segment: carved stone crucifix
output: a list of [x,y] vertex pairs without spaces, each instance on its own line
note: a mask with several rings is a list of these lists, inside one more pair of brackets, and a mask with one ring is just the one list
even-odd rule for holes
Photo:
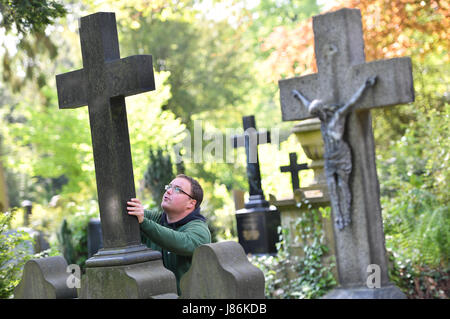
[[[357,98],[346,120],[345,130],[341,134],[351,153],[351,173],[348,180],[351,197],[350,213],[348,217],[351,221],[348,227],[343,228],[344,222],[335,224],[336,251],[338,264],[339,281],[342,286],[364,286],[367,278],[367,266],[375,263],[381,267],[381,285],[388,285],[387,264],[384,243],[384,236],[379,198],[379,187],[375,162],[375,148],[372,130],[370,109],[374,108],[407,103],[414,101],[414,94],[411,61],[408,57],[365,62],[361,15],[359,9],[342,9],[337,11],[313,17],[313,26],[315,41],[315,53],[318,73],[279,81],[282,116],[284,121],[304,120],[318,115],[309,113],[313,105],[331,108],[348,104]],[[322,121],[322,134],[327,144],[326,136],[334,138],[337,132],[327,130],[326,122]],[[370,79],[376,75],[376,84],[369,89]],[[332,206],[335,220],[339,218],[339,211],[335,211],[336,204]],[[366,91],[359,97],[358,88]],[[305,101],[299,96],[300,91]]]
[[365,82],[350,99],[342,106],[334,104],[330,105],[325,104],[322,100],[318,99],[310,101],[297,90],[293,90],[292,94],[297,98],[307,107],[310,114],[318,117],[321,122],[321,130],[324,142],[325,173],[329,191],[331,204],[335,215],[335,221],[338,228],[342,229],[351,223],[350,209],[351,205],[351,194],[348,183],[352,167],[351,154],[350,148],[343,138],[347,116],[351,111],[368,87],[374,86],[376,80],[376,76],[368,78]]

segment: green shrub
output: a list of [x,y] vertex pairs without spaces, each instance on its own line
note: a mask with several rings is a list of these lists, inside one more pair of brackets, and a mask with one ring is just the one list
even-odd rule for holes
[[11,298],[14,289],[20,281],[24,264],[30,259],[34,257],[34,255],[29,253],[26,249],[28,245],[33,245],[33,240],[29,234],[23,231],[18,231],[14,233],[6,234],[10,229],[11,221],[17,211],[16,210],[11,212],[0,213],[0,298]]
[[296,223],[295,228],[300,235],[296,240],[301,240],[303,243],[304,257],[300,257],[293,255],[290,250],[292,244],[290,238],[288,229],[279,227],[280,240],[277,244],[277,255],[250,256],[250,261],[264,272],[265,280],[265,293],[267,298],[295,298],[306,299],[319,298],[322,296],[337,284],[332,271],[334,264],[324,265],[323,258],[328,251],[328,247],[324,243],[324,234],[320,217],[329,218],[329,206],[327,209],[311,210],[307,214],[312,218],[299,218]]
[[84,209],[79,207],[80,210],[73,215],[63,220],[58,236],[59,246],[60,244],[60,250],[68,264],[76,264],[80,266],[83,273],[85,268],[85,263],[88,258],[88,252],[87,241],[88,235],[87,233],[89,220],[92,218],[98,218],[98,203],[95,201],[91,201],[90,209]]
[[440,284],[449,277],[450,239],[450,219],[449,194],[450,172],[449,168],[450,140],[450,106],[447,102],[440,110],[428,110],[426,113],[417,108],[417,121],[411,124],[402,137],[396,141],[378,157],[377,165],[380,178],[381,198],[386,245],[392,264],[390,272],[391,280],[402,289],[411,298],[448,298],[448,284]]

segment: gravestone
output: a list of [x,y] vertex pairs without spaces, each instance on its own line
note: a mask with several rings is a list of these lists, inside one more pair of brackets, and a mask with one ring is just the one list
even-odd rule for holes
[[189,270],[181,279],[181,298],[186,299],[200,299],[204,298],[213,299],[264,299],[265,281],[263,272],[249,262],[245,253],[241,245],[232,241],[222,242],[202,245],[197,248],[193,255],[192,264]]
[[[334,112],[342,106],[353,108],[348,115],[343,136],[343,144],[348,143],[348,148],[351,155],[349,184],[351,199],[349,214],[350,221],[349,225],[334,223],[334,229],[339,280],[340,287],[328,294],[325,298],[405,298],[404,294],[389,281],[379,194],[379,185],[376,171],[374,142],[371,124],[371,108],[407,103],[414,101],[414,93],[411,68],[411,60],[407,58],[398,58],[365,63],[361,16],[359,9],[344,9],[313,17],[313,27],[315,39],[315,51],[318,73],[279,81],[282,116],[284,121],[302,120],[313,117],[309,110],[314,110],[311,106],[320,106]],[[379,268],[378,278],[381,288],[368,288],[368,269],[376,264]],[[333,132],[325,121],[321,118],[321,129],[324,139]],[[334,219],[339,219],[339,206],[331,200]],[[325,143],[325,168],[327,172],[327,143]],[[332,195],[330,188],[331,179],[329,174],[327,178],[331,199]]]
[[[18,236],[20,232],[25,232],[30,236],[31,240],[26,240],[21,243],[17,248],[17,250],[24,250],[28,254],[35,254],[40,253],[50,248],[49,243],[46,238],[47,237],[45,233],[39,230],[34,229],[28,226],[30,225],[29,218],[32,214],[32,201],[26,200],[21,203],[24,208],[23,217],[23,227],[19,227],[16,229],[12,229],[5,232],[5,235],[12,236]],[[17,262],[17,260],[13,260],[12,262]]]
[[14,294],[14,299],[71,299],[77,297],[77,291],[75,285],[70,288],[67,282],[71,273],[67,271],[67,262],[62,256],[55,256],[51,257],[28,260],[24,267],[22,278],[18,286],[15,287]]
[[246,253],[261,254],[276,254],[277,250],[275,245],[278,240],[278,234],[277,229],[280,224],[280,216],[278,211],[266,201],[261,185],[261,178],[258,154],[258,144],[270,143],[270,132],[259,132],[256,130],[255,117],[252,115],[243,117],[244,135],[236,136],[232,138],[234,148],[245,147],[246,154],[248,185],[249,183],[249,199],[245,204],[244,208],[236,211],[237,230],[238,234],[239,242],[243,247]]
[[0,214],[1,212],[5,212],[8,210],[9,206],[9,202],[7,189],[6,184],[6,180],[2,164],[1,160],[0,162]]
[[101,223],[102,229],[103,247],[91,258],[86,261],[86,274],[82,279],[81,298],[149,298],[156,295],[168,293],[176,293],[175,275],[163,267],[160,252],[149,249],[141,243],[139,224],[136,217],[127,214],[127,201],[135,196],[135,190],[125,102],[125,97],[155,89],[151,55],[138,55],[120,59],[115,13],[100,12],[80,18],[79,32],[83,62],[83,69],[57,75],[56,80],[58,93],[59,109],[72,108],[88,105]]
[[101,222],[99,218],[93,218],[89,221],[88,225],[88,229],[87,233],[88,237],[87,243],[88,247],[88,258],[90,258],[95,254],[103,247],[102,236],[101,226]]
[[298,175],[299,171],[308,169],[308,164],[304,163],[302,164],[298,164],[297,161],[297,154],[294,152],[290,153],[289,154],[289,160],[290,162],[288,166],[284,166],[280,167],[280,171],[283,172],[289,172],[291,175],[291,181],[293,193],[294,191],[300,188],[300,184]]

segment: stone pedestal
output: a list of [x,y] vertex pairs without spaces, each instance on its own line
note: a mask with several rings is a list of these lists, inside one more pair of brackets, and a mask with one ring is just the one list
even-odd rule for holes
[[327,185],[326,178],[324,174],[324,145],[320,129],[321,124],[319,118],[313,118],[311,119],[303,120],[294,126],[291,131],[295,135],[307,157],[313,161],[307,166],[314,170],[314,181],[310,184],[320,188],[324,192],[323,196],[328,197],[327,192]]
[[175,275],[163,266],[161,255],[159,252],[144,248],[140,246],[128,247],[122,250],[124,251],[102,249],[92,258],[86,262],[86,274],[82,277],[80,298],[85,299],[140,299],[157,298],[163,294],[167,298],[177,298],[177,292]]
[[405,295],[399,288],[392,284],[390,284],[379,288],[355,287],[343,287],[337,288],[333,290],[321,298],[325,299],[405,299]]
[[278,210],[267,202],[262,195],[251,195],[249,201],[245,204],[245,208],[236,211],[237,229],[239,242],[243,247],[246,253],[259,254],[276,254],[277,252],[275,243],[279,241],[277,228],[280,224],[280,214]]

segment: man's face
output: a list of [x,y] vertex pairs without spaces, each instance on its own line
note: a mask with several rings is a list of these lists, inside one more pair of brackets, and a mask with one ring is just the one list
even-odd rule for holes
[[[184,212],[188,209],[195,207],[195,201],[187,195],[185,193],[192,195],[191,190],[191,186],[189,181],[183,178],[175,178],[170,184],[172,187],[167,190],[164,194],[162,199],[161,206],[164,211],[169,214],[174,213],[176,214]],[[174,187],[179,187],[184,193],[175,191]]]

